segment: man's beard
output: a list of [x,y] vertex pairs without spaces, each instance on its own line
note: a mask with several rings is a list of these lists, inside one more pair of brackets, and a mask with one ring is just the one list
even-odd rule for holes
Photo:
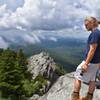
[[87,31],[91,31],[93,29],[91,28],[87,28]]

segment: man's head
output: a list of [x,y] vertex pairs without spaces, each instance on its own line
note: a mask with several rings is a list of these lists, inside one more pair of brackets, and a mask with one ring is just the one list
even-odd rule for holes
[[98,27],[98,25],[100,22],[98,21],[97,20],[95,17],[86,17],[84,22],[85,26],[88,31],[92,31],[94,28]]

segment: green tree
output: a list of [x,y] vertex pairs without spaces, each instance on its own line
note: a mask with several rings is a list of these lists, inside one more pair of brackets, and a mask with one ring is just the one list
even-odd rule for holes
[[47,82],[46,79],[44,79],[42,75],[39,75],[35,78],[37,79],[32,80],[32,76],[27,70],[27,66],[28,62],[26,56],[24,54],[23,50],[21,49],[17,52],[13,51],[8,48],[9,49],[3,50],[0,52],[0,95],[5,98],[9,98],[11,100],[24,100],[23,96],[24,97],[29,97],[31,96],[35,93],[37,93],[41,95],[43,94],[43,91],[40,91],[40,90],[46,83]]
[[26,68],[27,64],[27,59],[25,57],[23,52],[22,51],[21,49],[18,53],[17,53],[13,51],[8,48],[8,49],[5,50],[1,53],[0,58],[0,88],[2,95],[3,96],[7,97],[8,96],[12,95],[12,94],[16,96],[17,97],[21,96],[22,94],[22,90],[20,89],[22,86],[21,82],[23,81],[21,80],[25,80],[25,73],[27,73],[27,66]]

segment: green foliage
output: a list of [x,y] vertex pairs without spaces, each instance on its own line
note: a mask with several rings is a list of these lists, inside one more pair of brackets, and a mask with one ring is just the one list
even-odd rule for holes
[[43,95],[44,91],[40,91],[46,83],[46,80],[42,77],[43,76],[39,74],[36,78],[37,79],[32,80],[32,76],[27,70],[27,66],[28,62],[26,56],[24,54],[23,50],[21,49],[17,52],[15,52],[11,50],[9,48],[5,50],[1,50],[0,48],[0,97],[2,97],[2,100],[24,100],[23,97],[29,97],[33,95],[34,93],[38,93],[39,95]]
[[57,63],[56,68],[56,74],[60,76],[66,74],[66,71],[61,64]]
[[44,91],[40,91],[43,87],[43,86],[47,84],[46,78],[45,80],[44,78],[40,73],[34,80],[28,81],[30,80],[25,80],[22,82],[23,84],[22,88],[26,96],[30,97],[31,96],[34,94],[36,94],[43,95],[44,93]]
[[21,49],[20,49],[18,53],[17,53],[13,51],[8,48],[8,49],[0,51],[0,87],[1,95],[4,97],[10,97],[8,96],[14,97],[10,95],[12,95],[12,94],[16,96],[18,96],[22,95],[22,90],[20,90],[21,85],[21,81],[24,80],[25,80],[26,76],[25,77],[25,73],[29,73],[27,71],[27,61],[25,56],[24,55],[24,54]]

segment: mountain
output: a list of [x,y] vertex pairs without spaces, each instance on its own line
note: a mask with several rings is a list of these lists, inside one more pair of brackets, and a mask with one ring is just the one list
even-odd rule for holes
[[29,57],[32,55],[42,52],[42,51],[49,52],[50,56],[53,57],[55,62],[59,64],[59,65],[64,67],[67,72],[69,72],[74,71],[76,67],[80,62],[82,59],[85,46],[85,40],[87,39],[68,38],[57,38],[57,41],[54,41],[46,39],[44,40],[42,39],[40,43],[33,44],[25,43],[27,42],[23,43],[23,45],[20,43],[16,44],[18,43],[12,43],[10,44],[10,48],[17,51],[19,48],[23,48],[26,55]]
[[[5,59],[7,55],[9,56],[6,60],[2,59],[2,60],[1,63],[2,66],[0,67],[4,68],[4,67],[8,62],[9,64],[9,66],[12,70],[10,72],[11,74],[8,73],[7,75],[4,73],[7,73],[7,71],[3,71],[2,76],[3,72],[6,79],[7,77],[6,81],[9,82],[11,81],[11,85],[12,84],[16,85],[16,82],[21,78],[22,79],[22,83],[18,82],[17,85],[21,85],[18,89],[14,88],[14,93],[17,91],[19,91],[17,95],[17,96],[16,100],[67,100],[65,99],[70,100],[71,95],[73,86],[73,82],[74,78],[73,76],[74,72],[72,73],[68,73],[66,74],[63,68],[54,62],[54,60],[49,54],[49,53],[44,52],[44,51],[39,54],[33,55],[26,60],[28,61],[24,61],[28,64],[26,65],[26,64],[20,67],[21,66],[17,66],[17,68],[15,68],[12,64],[11,66],[10,63],[13,64],[13,63],[15,60],[11,60],[12,58],[16,59],[15,56],[10,53],[9,54],[7,50],[6,52],[8,53],[2,55],[2,54],[1,55],[1,58],[5,57]],[[4,95],[3,96],[4,99],[1,98],[2,96],[0,91],[0,100],[15,100],[15,96],[12,93],[12,87],[9,88],[11,88],[11,95],[12,99],[6,97],[8,96]],[[100,100],[99,89],[96,89],[94,96],[94,100]],[[87,85],[83,84],[82,86],[81,95],[85,95],[87,89]],[[8,75],[12,75],[13,72],[13,77],[15,74],[14,82],[11,77],[11,79],[7,79]],[[17,69],[19,70],[18,73],[22,67],[22,69],[25,68],[26,69],[25,73],[24,71],[21,71],[21,73],[16,74]],[[8,89],[9,85],[3,84],[1,84],[1,87],[5,87],[5,89],[4,90]],[[23,51],[21,50],[18,57],[20,57],[23,59],[24,59],[21,52]],[[23,60],[19,60],[19,62],[23,64]],[[98,83],[100,89],[100,81],[95,82]],[[0,49],[0,52],[2,53],[3,51],[3,49]],[[9,92],[4,92],[4,94],[7,93],[9,94],[10,92],[8,91]],[[24,79],[25,76],[26,76],[28,75],[29,76]],[[14,63],[14,64],[18,65],[18,64],[19,63]],[[22,74],[26,75],[23,77]],[[20,91],[23,89],[23,90],[21,93]],[[15,53],[13,52],[13,54],[17,54]],[[15,81],[15,79],[17,79],[17,81]],[[6,49],[9,50],[10,52],[10,49]],[[24,67],[26,66],[26,68]],[[29,77],[29,81],[28,79]],[[10,56],[11,55],[13,56]],[[22,94],[19,94],[20,93]]]

